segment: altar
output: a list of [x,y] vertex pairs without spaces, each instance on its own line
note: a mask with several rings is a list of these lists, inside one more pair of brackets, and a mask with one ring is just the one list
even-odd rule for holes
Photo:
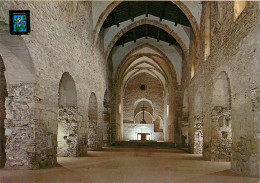
[[150,133],[137,133],[137,140],[146,141],[147,140],[151,140]]

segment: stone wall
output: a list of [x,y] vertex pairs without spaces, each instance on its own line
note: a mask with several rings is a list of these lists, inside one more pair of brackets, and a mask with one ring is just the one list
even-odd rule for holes
[[191,127],[193,130],[191,136],[189,137],[190,141],[189,146],[189,150],[191,153],[198,154],[202,154],[203,150],[203,125],[202,116],[200,115],[194,115],[192,118],[192,122]]
[[[134,119],[134,105],[136,101],[143,98],[151,101],[153,105],[154,108],[153,115],[156,120],[157,116],[158,116],[162,119],[164,119],[164,102],[163,87],[158,79],[146,73],[141,73],[131,78],[126,87],[125,86],[123,101],[123,110],[124,120],[131,121],[135,120]],[[141,90],[140,87],[142,84],[147,86],[145,90]]]
[[[96,95],[93,93],[92,92],[89,101],[88,121],[88,146],[89,150],[100,150],[102,147],[102,130],[100,132],[100,129],[102,129],[102,124],[103,123],[98,122],[98,109]],[[100,133],[101,132],[101,135]]]
[[38,168],[44,166],[52,165],[56,164],[56,150],[53,146],[52,141],[48,139],[54,139],[47,134],[47,129],[43,127],[43,121],[40,120],[38,115],[40,112],[41,99],[33,95],[39,87],[37,85],[29,84],[19,84],[21,85],[12,86],[12,88],[8,90],[8,96],[5,103],[6,109],[5,131],[6,141],[6,156],[7,160],[5,166],[8,168],[25,168],[31,169]]
[[[81,124],[87,122],[88,100],[91,92],[95,92],[97,96],[98,110],[98,118],[99,130],[102,136],[102,129],[101,125],[103,109],[103,95],[105,90],[108,86],[107,73],[107,65],[103,56],[102,48],[98,49],[93,52],[92,44],[93,32],[92,21],[91,2],[1,2],[1,19],[8,23],[9,9],[28,9],[31,13],[31,31],[30,35],[19,36],[20,40],[24,42],[24,47],[28,48],[27,56],[31,57],[33,67],[35,68],[35,83],[25,83],[21,80],[16,80],[17,84],[13,84],[13,77],[8,77],[7,82],[8,96],[6,100],[6,137],[7,141],[6,146],[6,152],[7,158],[6,167],[11,168],[19,168],[30,169],[56,165],[58,112],[58,95],[60,79],[64,72],[68,72],[75,81],[77,96],[77,110],[82,116]],[[79,148],[84,145],[87,134],[85,129],[85,125],[79,125],[78,133],[78,138]],[[3,57],[4,63],[14,63],[8,56],[8,49]],[[19,73],[19,67],[8,67],[6,71],[8,74],[10,71]],[[9,53],[15,53],[20,60],[26,57],[19,57],[19,53],[10,48]],[[28,66],[21,63],[21,68],[25,68]]]
[[58,114],[59,114],[58,119],[58,127],[57,152],[57,156],[68,157],[75,157],[79,155],[80,153],[84,151],[84,146],[80,146],[79,139],[79,125],[82,120],[82,118],[78,112],[76,107],[60,107]]
[[0,167],[4,166],[6,158],[5,160],[5,134],[4,121],[6,117],[5,108],[5,97],[7,96],[6,85],[5,74],[4,76],[5,67],[1,55],[0,58]]
[[[204,56],[204,49],[205,7],[205,3],[203,3],[203,7],[201,19],[201,48],[200,59],[196,64],[196,72],[189,85],[189,95],[191,103],[190,116],[194,116],[196,107],[194,97],[199,89],[203,94],[202,107],[203,105],[203,137],[204,149],[210,147],[210,141],[212,137],[211,131],[215,118],[212,118],[212,110],[214,106],[213,101],[213,96],[215,79],[222,71],[226,72],[230,81],[231,99],[231,106],[230,111],[232,122],[232,151],[231,166],[232,170],[247,176],[259,176],[259,169],[260,165],[259,158],[260,151],[259,124],[259,92],[257,92],[260,86],[259,79],[260,67],[259,69],[260,45],[259,31],[260,29],[259,15],[260,16],[259,2],[249,2],[241,14],[238,19],[234,20],[234,2],[211,2],[211,47],[209,56],[205,61]],[[216,6],[222,6],[221,11],[217,10],[221,8],[213,8]],[[223,19],[219,21],[221,16]]]
[[103,120],[103,146],[109,146],[112,142],[112,133],[111,116],[111,108],[110,97],[110,93],[107,89],[104,96],[104,100],[103,105],[104,105]]

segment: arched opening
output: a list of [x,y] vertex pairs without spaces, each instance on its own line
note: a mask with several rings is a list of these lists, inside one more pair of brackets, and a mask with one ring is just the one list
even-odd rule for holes
[[[159,119],[164,119],[165,115],[164,104],[164,96],[163,98],[164,91],[162,83],[156,76],[152,75],[148,72],[140,72],[130,78],[125,85],[123,92],[123,140],[146,140],[163,141],[164,139],[163,126],[164,128],[164,121]],[[141,86],[145,84],[145,89]]]
[[214,84],[213,97],[213,106],[211,120],[211,160],[231,161],[231,149],[232,142],[231,119],[231,112],[230,114],[231,106],[231,99],[230,95],[231,95],[229,78],[225,72],[221,72],[217,77]]
[[189,140],[188,137],[188,128],[189,122],[188,124],[189,111],[188,94],[187,89],[185,89],[183,97],[182,114],[182,119],[181,132],[182,146],[184,147],[188,147]]
[[0,167],[2,167],[4,166],[6,161],[5,146],[6,141],[5,136],[5,132],[4,121],[6,117],[5,108],[5,97],[7,97],[7,93],[5,76],[4,71],[5,73],[5,68],[3,60],[1,56],[0,57]]
[[[151,15],[159,18],[159,21],[162,21],[164,19],[173,22],[176,27],[179,24],[192,27],[192,32],[193,30],[196,38],[196,43],[199,51],[199,27],[196,18],[194,17],[194,13],[191,13],[190,9],[183,3],[179,1],[159,2],[134,2],[128,3],[130,2],[124,2],[114,1],[106,7],[105,11],[102,12],[99,17],[95,26],[94,37],[94,44],[98,43],[97,42],[98,36],[102,27],[106,28],[112,25],[117,25],[117,28],[123,22],[128,20],[135,21],[142,13],[145,17],[149,17]],[[169,17],[169,15],[174,11],[177,16],[173,16]],[[138,11],[131,12],[136,7]],[[127,11],[122,13],[122,9]]]
[[197,92],[195,96],[193,107],[193,110],[192,121],[190,124],[191,130],[191,134],[189,138],[189,150],[191,153],[198,154],[202,154],[203,150],[203,117],[202,100],[202,96],[200,92]]
[[72,156],[77,156],[78,140],[78,122],[76,117],[77,115],[77,96],[75,83],[73,79],[69,73],[65,72],[62,76],[59,87],[59,99],[58,104],[59,102],[58,121],[58,125],[57,152],[57,156],[68,157]]
[[98,111],[97,100],[96,96],[94,92],[92,92],[90,96],[89,101],[88,118],[88,146],[89,150],[97,150],[101,148],[101,145],[99,141],[98,134]]
[[112,142],[112,131],[110,119],[111,117],[111,108],[110,93],[108,89],[107,88],[104,95],[103,108],[104,106],[103,117],[103,146],[109,146]]
[[[145,124],[152,124],[154,123],[153,116],[153,109],[152,102],[148,100],[144,99],[142,99],[135,102],[135,104],[136,107],[134,109],[134,123],[137,124],[141,124],[145,122]],[[141,86],[140,89],[142,90]]]

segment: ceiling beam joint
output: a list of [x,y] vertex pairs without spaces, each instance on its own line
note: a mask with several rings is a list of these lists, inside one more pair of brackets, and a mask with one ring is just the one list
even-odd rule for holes
[[116,12],[116,8],[113,12],[113,18],[114,24],[116,24],[118,28],[120,26],[119,21],[118,23]]
[[124,47],[124,40],[123,36],[120,38],[122,47]]
[[161,29],[159,27],[158,29],[157,38],[157,42],[159,42],[160,34]]
[[171,46],[173,42],[173,36],[170,41],[169,46]]
[[133,37],[135,43],[136,41],[136,29],[133,29]]
[[145,12],[147,18],[148,16],[148,10],[149,12],[148,7],[148,1],[146,1],[145,4]]
[[166,6],[166,2],[162,2],[162,6],[160,16],[160,21],[162,21],[164,17],[165,8]]
[[134,19],[132,11],[133,13],[132,8],[131,2],[128,2],[128,13],[130,17],[132,22],[134,22]]

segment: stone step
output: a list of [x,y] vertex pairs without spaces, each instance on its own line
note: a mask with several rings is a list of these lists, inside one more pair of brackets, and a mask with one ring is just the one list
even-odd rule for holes
[[117,141],[112,144],[112,146],[125,147],[150,147],[167,148],[175,148],[176,146],[176,144],[172,142],[166,142],[150,141],[145,141],[135,140],[131,140],[129,141]]

